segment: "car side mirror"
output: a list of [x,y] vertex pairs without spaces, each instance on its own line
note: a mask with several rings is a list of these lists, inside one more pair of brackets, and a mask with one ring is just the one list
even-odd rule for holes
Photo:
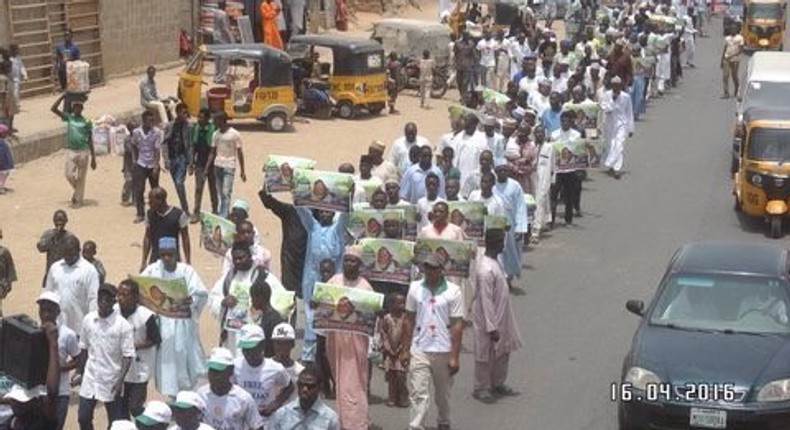
[[634,314],[639,316],[643,316],[644,312],[644,302],[640,300],[628,300],[626,304],[626,309],[630,312]]

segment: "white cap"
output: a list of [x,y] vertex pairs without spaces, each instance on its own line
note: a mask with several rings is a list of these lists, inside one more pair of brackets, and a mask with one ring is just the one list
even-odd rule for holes
[[205,403],[201,397],[197,393],[193,391],[182,391],[177,394],[174,404],[172,402],[171,407],[182,409],[188,409],[194,407],[204,411],[206,407]]
[[281,323],[274,327],[272,334],[272,340],[296,340],[295,332],[294,328],[290,324],[286,323]]
[[26,403],[31,400],[46,394],[44,387],[40,385],[30,389],[26,389],[20,385],[13,385],[10,391],[4,395],[4,399],[13,400],[22,403]]
[[218,371],[224,371],[227,367],[232,366],[234,362],[234,358],[232,352],[225,348],[217,347],[212,349],[210,357],[208,361],[207,365],[210,369]]
[[257,347],[260,343],[265,340],[265,335],[261,326],[257,324],[245,324],[240,330],[238,334],[238,339],[237,346],[241,349],[249,349]]
[[165,403],[161,401],[148,401],[142,414],[135,417],[135,420],[140,423],[147,426],[151,426],[159,424],[170,424],[172,417],[172,413],[170,407]]
[[109,430],[138,430],[134,422],[127,420],[117,420],[112,422]]
[[618,76],[614,76],[611,80],[610,82],[613,84],[621,84],[623,83],[621,78]]
[[56,292],[48,290],[44,290],[39,296],[36,303],[40,303],[42,301],[46,301],[51,302],[59,306],[60,306],[60,297]]

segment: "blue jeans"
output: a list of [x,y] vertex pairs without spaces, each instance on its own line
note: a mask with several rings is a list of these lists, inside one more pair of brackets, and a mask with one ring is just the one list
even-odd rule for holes
[[640,115],[646,112],[646,107],[644,98],[646,81],[644,75],[633,75],[633,83],[631,87],[630,94],[632,105],[634,120],[638,120]]
[[[80,430],[94,430],[93,420],[94,416],[94,412],[97,401],[98,400],[81,397],[79,399],[78,414],[78,421]],[[110,423],[117,420],[127,419],[128,418],[123,416],[120,399],[115,400],[104,404],[107,415],[107,422]]]
[[219,199],[219,216],[227,218],[229,211],[230,202],[233,189],[233,183],[235,175],[235,168],[226,168],[214,166],[215,176],[216,180],[217,192]]
[[181,208],[184,212],[189,213],[189,208],[186,194],[185,181],[187,173],[187,162],[186,155],[180,155],[174,158],[170,158],[169,165],[171,176],[175,186]]

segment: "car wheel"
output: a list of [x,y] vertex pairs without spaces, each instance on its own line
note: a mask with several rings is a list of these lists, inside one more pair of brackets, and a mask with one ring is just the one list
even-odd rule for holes
[[778,215],[774,215],[769,218],[769,234],[771,238],[777,239],[783,236],[783,217]]
[[269,115],[266,120],[267,127],[269,131],[278,132],[282,132],[286,127],[288,122],[287,117],[284,113],[280,112],[276,112]]
[[347,119],[352,119],[355,114],[355,110],[353,105],[349,100],[340,101],[337,105],[337,111],[340,118]]
[[622,410],[622,405],[618,405],[617,422],[618,420],[618,430],[638,430],[636,427],[631,425],[627,423]]

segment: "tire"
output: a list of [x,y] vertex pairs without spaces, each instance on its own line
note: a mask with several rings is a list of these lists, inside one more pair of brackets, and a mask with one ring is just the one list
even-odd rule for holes
[[774,239],[782,238],[783,233],[783,216],[774,215],[769,217],[769,236]]
[[280,132],[284,131],[287,126],[288,122],[286,114],[281,112],[276,112],[267,116],[266,121],[266,125],[268,130],[274,132]]
[[439,73],[434,75],[433,81],[432,83],[430,93],[430,97],[433,99],[439,99],[443,97],[446,93],[448,89],[447,78],[443,74]]
[[375,103],[368,106],[368,110],[371,115],[378,115],[385,109],[386,105],[385,103]]
[[344,100],[337,103],[337,112],[339,117],[345,119],[351,119],[355,117],[356,111],[355,107],[354,107],[353,103],[347,100]]

